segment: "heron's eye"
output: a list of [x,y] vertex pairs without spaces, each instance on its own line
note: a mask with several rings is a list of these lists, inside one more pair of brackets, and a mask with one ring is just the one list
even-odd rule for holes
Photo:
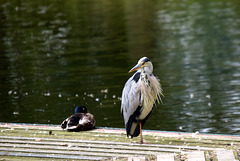
[[144,62],[141,64],[144,65],[146,63]]

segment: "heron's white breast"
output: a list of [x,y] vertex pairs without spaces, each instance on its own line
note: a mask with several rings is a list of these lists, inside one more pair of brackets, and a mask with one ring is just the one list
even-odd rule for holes
[[152,111],[152,107],[154,106],[150,107],[150,106],[146,108],[142,108],[142,111],[139,117],[137,118],[140,120],[142,120],[146,118],[148,114]]
[[142,79],[139,81],[141,89],[141,102],[142,106],[141,113],[139,117],[140,120],[144,119],[147,115],[151,112],[156,100],[158,99],[158,95],[161,91],[160,84],[158,80],[152,75],[153,76],[148,75],[148,78],[149,84],[146,84],[146,82],[144,82],[144,79]]

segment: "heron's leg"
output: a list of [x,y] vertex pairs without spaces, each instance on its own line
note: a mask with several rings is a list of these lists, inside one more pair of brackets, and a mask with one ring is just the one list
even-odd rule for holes
[[140,144],[143,144],[142,131],[142,126],[141,121],[139,121],[140,133]]

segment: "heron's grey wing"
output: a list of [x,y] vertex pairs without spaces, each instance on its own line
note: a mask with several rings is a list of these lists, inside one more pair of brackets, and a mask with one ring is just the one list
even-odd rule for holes
[[140,102],[141,100],[140,86],[139,85],[140,72],[136,72],[126,83],[123,90],[122,94],[121,111],[122,115],[124,119],[125,124],[126,126],[128,122],[131,115],[133,115],[133,114],[141,104]]

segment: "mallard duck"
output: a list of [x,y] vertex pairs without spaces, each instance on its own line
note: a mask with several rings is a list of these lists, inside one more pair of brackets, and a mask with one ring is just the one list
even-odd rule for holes
[[74,132],[90,130],[95,128],[95,120],[93,115],[89,113],[87,113],[87,108],[84,106],[77,106],[75,109],[74,114],[69,117],[62,122],[61,127],[63,129],[64,129],[68,131],[76,131]]

